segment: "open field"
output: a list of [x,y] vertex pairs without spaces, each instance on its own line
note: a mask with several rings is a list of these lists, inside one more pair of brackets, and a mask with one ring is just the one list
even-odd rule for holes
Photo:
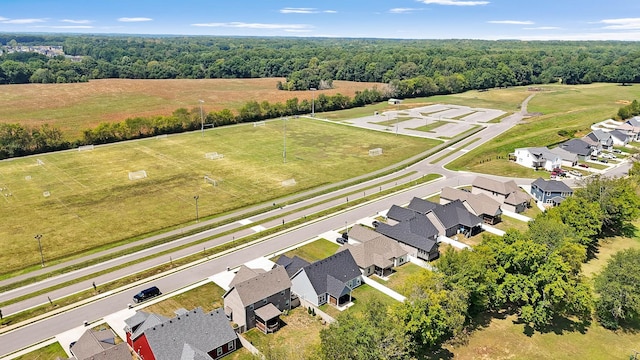
[[[91,80],[87,83],[3,85],[0,89],[0,121],[35,126],[46,123],[58,125],[72,139],[78,137],[84,129],[91,128],[101,122],[118,122],[130,117],[161,115],[169,115],[178,108],[196,109],[199,105],[198,100],[204,100],[204,111],[218,111],[224,109],[237,110],[250,100],[283,103],[292,98],[311,101],[314,94],[309,91],[281,91],[276,89],[277,81],[284,81],[284,78],[266,78],[264,79],[186,79],[152,80],[112,79]],[[356,91],[372,88],[382,84],[339,81],[333,81],[334,88],[315,92],[316,98],[319,94],[334,95],[339,93],[353,98]]]
[[[576,130],[576,137],[587,135],[590,125],[613,116],[620,106],[619,100],[631,101],[640,97],[640,86],[619,86],[615,84],[599,84],[571,86],[567,85],[544,85],[546,91],[538,92],[529,103],[528,109],[529,113],[538,112],[543,114],[528,119],[484,145],[471,151],[448,165],[448,169],[473,171],[498,175],[518,177],[537,177],[533,170],[525,168],[507,160],[508,156],[515,148],[535,146],[550,146],[569,139],[558,134],[560,130]],[[518,98],[516,95],[528,95],[526,88],[516,87],[507,89],[493,90],[483,93],[479,93],[477,97],[503,92],[505,101]],[[459,100],[460,93],[449,100],[447,96],[437,98],[439,102],[452,103]],[[503,105],[493,104],[493,108],[503,109],[512,105],[510,101]]]
[[[194,196],[199,195],[199,215],[203,218],[349,178],[379,169],[431,148],[437,141],[404,136],[400,142],[394,135],[300,118],[289,120],[286,127],[287,161],[283,163],[283,121],[274,121],[260,127],[246,125],[218,128],[201,134],[197,132],[161,138],[127,142],[100,147],[90,151],[68,151],[0,162],[0,216],[6,226],[0,227],[0,274],[38,264],[40,260],[34,235],[41,234],[45,262],[97,249],[131,237],[169,227],[194,221],[196,208]],[[148,178],[129,181],[129,172],[145,170]],[[367,150],[378,147],[386,149],[382,156],[370,157]],[[211,152],[223,154],[223,158],[215,160],[205,158],[205,154]],[[204,182],[205,174],[218,181],[216,186]],[[293,186],[283,186],[283,182],[290,179],[296,180]]]

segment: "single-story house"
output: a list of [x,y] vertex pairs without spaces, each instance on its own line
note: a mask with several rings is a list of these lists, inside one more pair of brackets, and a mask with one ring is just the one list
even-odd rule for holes
[[352,299],[351,294],[353,290],[362,284],[362,273],[351,253],[349,250],[345,250],[310,264],[300,269],[291,277],[292,291],[295,294],[301,299],[307,301],[313,305],[318,306],[328,303],[334,306],[340,306],[351,302]]
[[563,166],[572,167],[577,165],[579,160],[579,158],[577,154],[570,152],[565,149],[561,147],[556,147],[549,150],[551,153],[555,154],[561,158]]
[[431,221],[425,216],[409,209],[400,208],[405,210],[405,213],[410,213],[411,217],[398,222],[392,225],[390,224],[380,223],[376,228],[376,232],[384,235],[398,242],[409,255],[423,260],[430,261],[437,259],[439,254],[437,239],[439,235],[439,231]]
[[308,261],[297,256],[297,255],[290,258],[283,254],[277,259],[276,264],[284,267],[287,273],[290,278],[301,268],[310,264]]
[[124,343],[116,344],[115,335],[111,329],[107,329],[99,330],[89,329],[75,342],[71,344],[69,350],[73,356],[67,360],[131,360],[132,356],[130,348]]
[[[244,279],[240,282],[232,281],[230,288],[223,296],[225,313],[230,320],[237,324],[239,332],[244,332],[256,327],[264,333],[269,333],[277,331],[280,323],[279,316],[283,310],[291,310],[291,281],[284,267],[277,265],[271,270],[266,272],[256,272],[254,276],[247,279],[239,270],[237,275],[242,275]],[[245,269],[253,270],[245,266],[244,275],[249,272]]]
[[565,199],[573,194],[573,190],[567,185],[564,182],[555,180],[546,180],[539,178],[531,183],[531,192],[535,199],[539,202],[553,206],[557,205]]
[[364,276],[368,276],[374,274],[384,277],[392,273],[394,268],[405,264],[408,260],[408,253],[394,240],[362,225],[356,224],[349,231],[349,239],[353,241],[353,244],[346,244],[338,249],[337,251],[349,250],[361,271]]
[[625,146],[631,141],[633,137],[629,135],[625,132],[620,130],[614,130],[609,132],[610,135],[613,142],[613,145],[624,146]]
[[436,208],[425,215],[439,231],[439,235],[443,235],[449,237],[459,234],[469,237],[481,233],[483,220],[469,211],[460,200],[455,200],[446,204],[437,206]]
[[[221,307],[207,314],[200,308],[189,311],[182,309],[176,317],[169,319],[140,311],[130,318],[125,320],[126,326],[127,341],[136,354],[145,360],[191,360],[218,359],[234,351],[241,345],[235,332]],[[158,322],[159,319],[164,321]]]
[[519,213],[523,212],[530,207],[530,203],[531,197],[520,189],[513,179],[504,182],[484,177],[476,177],[472,183],[471,194],[484,194],[497,201],[502,204],[501,209],[505,211],[509,211]]
[[450,187],[444,187],[441,192],[440,197],[440,204],[443,205],[456,200],[460,200],[470,212],[482,219],[485,223],[493,225],[499,223],[501,220],[502,211],[500,207],[500,203],[484,193],[474,194],[468,191],[457,189]]
[[621,131],[629,136],[631,142],[632,141],[638,141],[640,138],[640,127],[636,127],[626,122],[624,123],[615,129]]
[[549,149],[545,147],[533,147],[531,148],[519,148],[515,149],[514,155],[516,159],[516,163],[520,165],[538,170],[539,169],[544,169],[551,172],[553,169],[561,167],[562,163],[562,159],[557,155],[549,151]]
[[596,156],[601,151],[602,147],[599,143],[588,142],[581,139],[570,139],[559,145],[559,147],[569,152],[577,155],[579,160],[583,161],[588,159],[592,156]]

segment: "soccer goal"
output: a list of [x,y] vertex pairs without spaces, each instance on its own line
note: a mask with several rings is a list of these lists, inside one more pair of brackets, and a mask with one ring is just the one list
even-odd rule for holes
[[147,174],[145,170],[139,170],[141,171],[129,172],[128,174],[129,180],[136,180],[143,179],[147,177]]
[[217,180],[214,179],[209,176],[206,176],[205,174],[204,179],[205,183],[207,183],[212,184],[215,188],[218,184]]
[[369,156],[378,156],[383,154],[383,150],[384,149],[380,148],[369,149]]
[[255,127],[265,126],[266,125],[265,121],[256,121],[258,122],[254,122],[253,125]]
[[286,187],[287,186],[293,186],[297,184],[295,179],[291,178],[292,179],[288,179],[281,182],[281,185]]
[[94,150],[94,145],[86,145],[84,146],[80,146],[78,147],[78,151],[83,151]]
[[205,153],[205,158],[213,160],[224,158],[224,155],[216,152]]

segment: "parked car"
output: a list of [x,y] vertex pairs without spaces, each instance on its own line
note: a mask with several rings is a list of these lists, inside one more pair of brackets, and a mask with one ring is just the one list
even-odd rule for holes
[[579,166],[585,168],[589,168],[589,165],[585,163],[580,163]]
[[615,153],[620,154],[623,152],[619,149],[613,149],[612,152]]
[[337,239],[336,237],[336,242],[340,244],[345,244],[347,242],[344,238],[340,237],[338,237]]
[[374,227],[378,227],[379,226],[379,222],[374,220],[372,223],[373,228]]
[[608,160],[605,158],[601,158],[599,161],[603,163],[608,163]]
[[147,289],[145,289],[133,296],[133,300],[135,303],[139,303],[154,297],[161,295],[161,293],[158,287],[154,286]]

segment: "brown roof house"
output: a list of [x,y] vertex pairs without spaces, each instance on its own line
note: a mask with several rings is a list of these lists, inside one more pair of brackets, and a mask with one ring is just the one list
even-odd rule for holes
[[252,277],[248,277],[250,269],[246,267],[240,269],[236,276],[240,275],[243,281],[232,281],[230,289],[223,295],[225,312],[230,320],[237,324],[239,331],[244,332],[254,327],[258,328],[265,333],[277,332],[280,323],[279,316],[283,310],[291,310],[291,281],[284,267],[277,265],[271,270],[266,272],[256,271]]
[[128,345],[124,342],[117,344],[115,340],[116,337],[111,329],[97,330],[89,329],[75,342],[71,343],[70,347],[70,351],[73,356],[68,360],[132,360],[132,355]]
[[500,222],[502,211],[500,207],[500,203],[483,193],[477,194],[472,194],[471,192],[453,188],[451,187],[444,187],[441,192],[440,197],[440,204],[444,205],[453,201],[458,200],[462,201],[463,205],[473,214],[481,218],[484,222],[492,225]]
[[476,177],[472,183],[472,194],[485,194],[502,204],[500,208],[504,211],[519,213],[523,212],[530,207],[530,203],[531,197],[527,194],[519,189],[515,181],[511,180],[504,182],[483,177]]
[[349,238],[354,244],[346,244],[338,249],[338,252],[346,250],[350,251],[356,263],[365,277],[374,274],[383,277],[388,276],[393,272],[393,268],[402,265],[408,261],[408,252],[401,247],[398,242],[371,229],[358,224],[352,227],[349,232]]

